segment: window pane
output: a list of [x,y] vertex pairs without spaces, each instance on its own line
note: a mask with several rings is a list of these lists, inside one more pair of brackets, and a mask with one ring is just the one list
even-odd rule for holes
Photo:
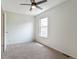
[[41,26],[47,26],[48,24],[48,20],[49,19],[45,18],[40,20],[42,21],[40,22],[41,24]]
[[41,26],[47,26],[48,24],[48,22],[41,22]]
[[48,18],[43,18],[45,19],[41,19],[40,22],[40,36],[42,37],[46,37],[47,39],[48,33]]

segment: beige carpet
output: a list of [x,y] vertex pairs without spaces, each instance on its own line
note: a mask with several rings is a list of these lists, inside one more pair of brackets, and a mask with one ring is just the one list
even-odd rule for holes
[[6,51],[4,52],[6,53],[2,53],[2,59],[73,59],[69,57],[67,57],[58,52],[54,50],[52,50],[40,44],[33,42],[32,43],[18,44],[10,45],[8,46]]

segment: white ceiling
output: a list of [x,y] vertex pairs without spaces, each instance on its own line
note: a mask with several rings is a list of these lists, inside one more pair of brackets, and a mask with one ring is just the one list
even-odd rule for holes
[[[2,6],[3,10],[13,12],[24,14],[29,15],[33,15],[34,16],[39,14],[57,5],[67,0],[47,0],[47,2],[40,5],[38,5],[42,8],[44,9],[42,10],[36,9],[38,8],[31,10],[33,11],[29,11],[30,7],[31,6],[25,6],[27,5],[24,6],[19,4],[24,3],[28,3],[29,5],[30,1],[31,0],[2,0],[1,3],[2,1]],[[41,0],[36,0],[36,2],[40,1]]]

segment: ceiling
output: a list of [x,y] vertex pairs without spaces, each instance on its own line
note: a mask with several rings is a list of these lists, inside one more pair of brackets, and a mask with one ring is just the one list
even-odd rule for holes
[[[2,6],[3,10],[12,12],[19,13],[23,14],[30,15],[34,16],[39,14],[57,5],[64,2],[65,1],[67,0],[46,0],[48,1],[44,3],[39,5],[39,6],[43,8],[42,10],[36,8],[31,11],[29,11],[30,7],[30,6],[25,5],[25,6],[19,4],[24,3],[25,3],[29,4],[30,2],[30,0],[2,0],[1,3],[2,1]],[[40,1],[42,0],[36,0],[36,2]]]

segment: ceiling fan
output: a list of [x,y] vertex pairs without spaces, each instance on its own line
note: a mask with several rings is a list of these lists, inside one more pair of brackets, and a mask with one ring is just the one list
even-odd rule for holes
[[43,3],[47,2],[47,0],[39,1],[40,2],[35,2],[35,0],[30,0],[31,4],[25,4],[27,3],[21,4],[19,5],[26,5],[31,6],[29,10],[31,11],[33,8],[39,8],[41,10],[43,9],[39,6],[37,6]]

